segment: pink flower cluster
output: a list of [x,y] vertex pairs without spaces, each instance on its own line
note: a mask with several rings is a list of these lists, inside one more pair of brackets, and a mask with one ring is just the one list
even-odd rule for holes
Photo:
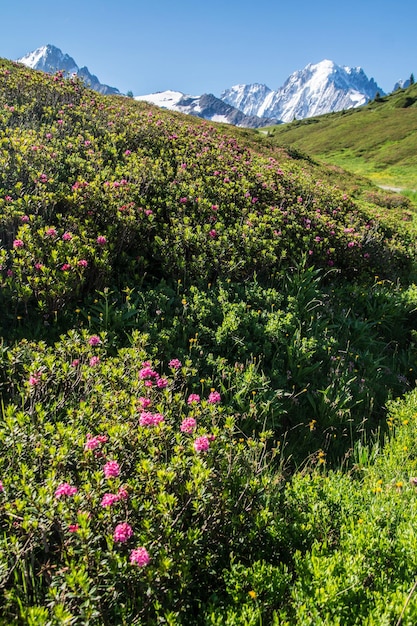
[[59,499],[60,497],[65,496],[73,496],[78,491],[76,487],[72,486],[68,483],[61,483],[55,491],[55,498]]
[[130,558],[130,563],[139,567],[143,567],[149,564],[150,560],[149,555],[147,551],[144,547],[139,547],[131,551]]
[[114,531],[113,537],[115,542],[125,542],[132,537],[133,533],[133,529],[131,527],[128,523],[125,522],[117,525]]
[[92,436],[89,432],[87,435],[87,440],[84,446],[86,450],[93,450],[99,447],[104,443],[108,442],[108,436],[106,435],[102,435]]
[[139,397],[138,399],[138,403],[139,403],[141,409],[145,409],[151,406],[152,402],[150,398],[143,397]]
[[96,335],[94,335],[89,338],[88,342],[90,346],[96,346],[100,344],[101,344],[101,338]]
[[196,452],[204,452],[208,450],[209,448],[210,442],[208,437],[206,436],[201,436],[195,439],[193,446]]
[[103,468],[104,474],[106,478],[118,477],[120,473],[120,467],[117,461],[113,460],[111,460],[106,463]]
[[121,487],[117,494],[109,493],[104,494],[101,503],[102,508],[109,507],[121,500],[125,500],[128,498],[128,494],[127,490],[123,487]]
[[200,396],[197,394],[193,394],[195,393],[191,394],[190,394],[188,398],[187,403],[190,405],[194,403],[196,404],[200,403]]
[[164,416],[158,413],[154,413],[143,411],[140,416],[139,422],[140,426],[151,427],[161,423],[164,421]]
[[185,418],[182,422],[180,428],[181,432],[188,433],[192,433],[195,429],[197,425],[196,421],[194,418],[190,417],[189,418]]
[[219,403],[221,400],[221,396],[219,392],[215,391],[214,391],[209,394],[208,401],[211,404]]
[[171,360],[170,360],[168,365],[169,365],[170,368],[177,370],[181,368],[182,366],[182,364],[180,360],[176,358]]

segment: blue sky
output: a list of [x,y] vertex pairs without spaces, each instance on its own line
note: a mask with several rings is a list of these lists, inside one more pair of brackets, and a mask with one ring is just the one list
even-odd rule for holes
[[273,89],[279,88],[292,72],[327,58],[340,65],[361,66],[369,78],[373,77],[385,92],[391,91],[397,79],[407,79],[412,72],[417,76],[417,48],[415,44],[417,21],[417,2],[413,0],[348,0],[344,2],[324,0],[251,0],[211,0],[206,2],[173,0],[73,0],[69,2],[21,0],[4,1],[1,10],[0,56],[15,59],[49,42],[72,56],[79,66],[86,65],[102,82],[118,88],[123,92],[131,90],[135,96],[172,88],[194,96],[208,91],[218,96],[225,89],[239,83],[264,83]]

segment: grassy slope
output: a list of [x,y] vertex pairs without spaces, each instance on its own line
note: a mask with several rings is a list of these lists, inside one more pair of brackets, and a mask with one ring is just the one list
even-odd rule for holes
[[407,89],[398,91],[364,107],[295,122],[269,129],[275,144],[283,146],[289,146],[306,152],[324,161],[343,167],[352,172],[369,177],[375,184],[417,190],[417,143],[416,139],[417,123],[417,85],[412,85]]
[[[374,279],[373,272],[394,277],[413,268],[413,246],[402,241],[410,225],[408,208],[392,206],[392,196],[371,194],[365,181],[353,179],[334,167],[319,166],[293,150],[290,156],[257,133],[209,124],[119,98],[104,98],[8,63],[0,64],[1,98],[0,186],[2,345],[0,365],[3,418],[0,422],[0,566],[0,624],[197,624],[376,625],[396,623],[407,604],[402,626],[416,624],[417,602],[406,598],[414,580],[416,500],[414,496],[416,398],[395,407],[387,427],[396,434],[383,451],[365,444],[365,427],[373,405],[385,404],[388,387],[399,396],[414,380],[415,346],[412,312],[416,308],[417,290]],[[300,449],[304,441],[312,453],[291,479],[281,471],[288,449],[278,438]],[[197,418],[197,435],[213,434],[208,454],[196,455],[191,437],[178,428],[185,415]],[[144,430],[137,422],[144,395],[166,419],[161,429]],[[339,448],[351,447],[344,458],[352,472],[327,471],[325,450],[342,438]],[[146,385],[138,370],[149,359],[165,381],[161,387]],[[145,570],[129,565],[129,549],[141,545],[148,549],[151,561]],[[128,520],[135,536],[128,544],[113,545],[115,524]],[[122,475],[109,482],[103,474],[103,461],[118,459]],[[66,480],[79,489],[75,497],[57,499],[55,489]],[[331,258],[339,280],[332,285],[320,280]],[[84,450],[90,434],[107,436],[102,448]],[[113,508],[103,507],[102,498],[110,491],[120,494]],[[209,402],[210,387],[221,390],[221,404]],[[186,402],[190,391],[201,394],[201,405]],[[353,433],[352,414],[357,405],[360,431]],[[171,357],[181,357],[183,368],[167,366]]]

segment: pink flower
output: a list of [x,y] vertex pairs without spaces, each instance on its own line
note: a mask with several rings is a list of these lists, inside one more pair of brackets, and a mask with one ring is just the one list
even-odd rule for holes
[[139,372],[139,378],[143,380],[148,379],[156,379],[159,377],[158,376],[157,372],[152,369],[149,364],[144,364],[144,366]]
[[92,436],[89,432],[87,435],[87,440],[84,447],[87,451],[88,449],[92,450],[96,449],[104,443],[108,441],[108,437],[105,435]]
[[74,487],[67,483],[61,483],[55,491],[55,498],[59,498],[62,496],[70,496],[74,495],[78,491],[76,487]]
[[221,396],[219,392],[215,391],[214,391],[210,393],[208,399],[208,403],[212,404],[219,403],[221,400]]
[[167,387],[168,383],[168,381],[164,378],[159,378],[156,383],[158,388],[161,389]]
[[212,239],[216,238],[217,235],[217,231],[215,229],[211,229],[209,232],[209,235]]
[[65,232],[62,236],[62,240],[66,241],[70,241],[72,238],[72,234],[69,232]]
[[3,492],[4,492],[4,487],[2,482],[0,479],[0,493]]
[[117,495],[120,501],[121,500],[127,500],[129,496],[129,495],[125,487],[120,487]]
[[36,270],[41,271],[43,268],[44,267],[42,263],[36,263],[34,267],[35,267]]
[[185,418],[182,422],[180,428],[181,432],[188,433],[192,433],[195,429],[197,424],[195,419],[190,417],[189,418]]
[[187,203],[187,197],[181,197],[183,198],[179,198],[181,199],[179,200],[181,204],[183,204]]
[[80,267],[87,267],[88,265],[88,264],[87,260],[83,259],[82,259],[78,261],[77,264]]
[[29,222],[29,218],[30,219],[28,215],[23,215],[21,218],[21,222],[24,223],[25,223]]
[[131,155],[131,151],[129,150],[125,150],[124,154],[126,155],[124,156],[128,156]]
[[200,401],[200,397],[198,394],[194,394],[194,393],[189,395],[187,402],[189,405],[194,403],[198,404]]
[[117,461],[111,460],[106,463],[103,468],[104,473],[106,478],[116,477],[119,476],[120,472],[120,467]]
[[131,527],[128,523],[124,522],[125,523],[118,524],[115,529],[113,537],[115,542],[125,542],[130,538],[132,537],[133,533],[133,531]]
[[152,403],[151,399],[144,397],[140,397],[138,400],[140,407],[144,409],[150,406]]
[[130,563],[139,567],[143,567],[149,564],[150,560],[149,555],[147,551],[144,547],[140,547],[131,551],[130,558]]
[[56,229],[51,227],[47,229],[45,234],[50,237],[54,237],[57,236],[57,232]]
[[41,375],[39,372],[34,374],[33,374],[29,377],[29,381],[28,381],[30,386],[35,386],[39,384],[40,383]]
[[96,346],[100,344],[101,344],[101,338],[96,335],[92,335],[88,341],[88,342],[90,346]]
[[193,446],[196,452],[204,452],[208,450],[210,444],[209,440],[207,436],[199,436],[194,442]]
[[62,271],[67,271],[71,269],[71,268],[70,264],[66,263],[62,265],[61,270]]
[[15,239],[13,242],[13,247],[17,249],[20,248],[22,248],[24,246],[24,242],[20,239]]
[[180,369],[182,366],[182,364],[180,360],[176,358],[170,361],[168,365],[173,369]]
[[99,246],[104,246],[107,242],[107,240],[105,236],[98,236],[96,240],[97,244],[101,245]]
[[120,498],[117,494],[107,493],[103,496],[101,503],[101,505],[104,509],[104,507],[109,507],[118,502]]
[[143,411],[140,416],[139,423],[140,426],[150,427],[158,425],[164,421],[164,416],[158,413],[154,413]]
[[79,528],[79,525],[77,524],[70,524],[68,528],[69,532],[74,533],[74,532],[78,532]]
[[76,367],[78,366],[80,362],[79,359],[74,359],[71,364],[72,367]]
[[100,362],[100,358],[98,356],[94,356],[90,358],[89,364],[91,367],[95,366]]

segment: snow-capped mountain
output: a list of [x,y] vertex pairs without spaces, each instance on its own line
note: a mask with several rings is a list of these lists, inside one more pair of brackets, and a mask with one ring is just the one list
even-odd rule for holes
[[[167,91],[152,94],[136,96],[135,100],[144,100],[162,107],[201,117],[213,121],[228,123],[238,126],[256,128],[272,124],[300,119],[359,106],[375,98],[376,94],[385,95],[373,78],[369,80],[361,67],[340,66],[329,60],[324,60],[316,64],[310,64],[290,75],[282,87],[274,90],[263,84],[258,83],[234,86],[224,91],[219,98],[211,94],[192,96],[176,91]],[[88,86],[103,94],[120,94],[118,89],[101,84],[97,77],[91,74],[87,67],[79,68],[73,58],[53,45],[45,45],[17,60],[29,67],[51,73],[62,70],[68,75],[76,74],[81,77]],[[410,81],[400,81],[394,88],[405,87]]]
[[90,73],[87,67],[79,68],[73,58],[68,55],[63,53],[60,49],[49,44],[29,53],[17,61],[31,68],[53,74],[58,71],[62,71],[69,76],[74,74],[82,78],[87,86],[100,93],[105,94],[120,94],[118,89],[100,83],[99,79],[94,75]]
[[195,96],[185,95],[181,91],[167,91],[144,95],[135,97],[135,100],[148,102],[164,108],[200,117],[212,121],[232,124],[236,126],[256,128],[271,124],[278,123],[278,121],[273,119],[266,119],[243,113],[236,108],[211,94],[204,94],[200,96]]
[[319,63],[307,65],[304,69],[294,72],[278,90],[273,91],[264,85],[238,85],[224,91],[219,98],[245,113],[265,118],[276,118],[286,122],[340,110],[347,109],[359,106],[374,98],[377,92],[383,95],[383,91],[373,79],[368,79],[362,68],[358,67],[353,68],[339,66],[329,60],[324,60]]

